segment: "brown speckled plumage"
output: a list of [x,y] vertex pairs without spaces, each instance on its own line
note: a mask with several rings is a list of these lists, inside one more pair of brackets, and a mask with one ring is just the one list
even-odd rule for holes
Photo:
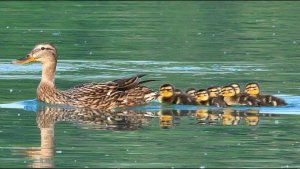
[[24,64],[37,61],[42,63],[42,78],[40,83],[37,89],[37,100],[43,101],[47,103],[58,104],[63,104],[70,105],[78,107],[86,107],[96,109],[111,109],[119,107],[133,106],[146,104],[155,99],[156,99],[157,93],[148,88],[139,84],[143,83],[148,81],[141,81],[141,77],[145,75],[138,75],[128,78],[119,79],[112,81],[104,83],[87,83],[78,85],[68,90],[64,91],[57,90],[55,86],[54,79],[56,69],[57,59],[57,55],[56,50],[53,45],[46,43],[36,45],[32,51],[28,54],[26,58],[20,59],[13,62],[13,63],[18,64]]

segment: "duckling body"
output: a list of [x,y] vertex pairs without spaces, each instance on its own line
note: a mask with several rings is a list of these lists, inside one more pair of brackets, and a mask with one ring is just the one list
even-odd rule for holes
[[196,102],[195,99],[188,95],[183,93],[175,93],[175,89],[173,85],[171,84],[163,84],[160,88],[159,97],[158,95],[158,100],[160,103],[177,104],[193,105],[197,103]]
[[196,102],[200,105],[208,106],[210,105],[209,102],[209,96],[207,90],[203,89],[198,89],[200,90],[197,90],[195,94],[196,100]]
[[270,95],[260,95],[260,88],[258,83],[252,82],[247,84],[246,83],[245,92],[248,94],[252,97],[256,99],[258,103],[258,105],[263,106],[284,106],[288,104],[283,99]]
[[222,99],[225,101],[228,106],[241,105],[257,105],[257,103],[255,99],[244,95],[237,96],[235,91],[233,87],[229,85],[228,86],[224,86],[222,89],[222,94],[224,98]]
[[37,89],[37,99],[44,102],[54,104],[64,104],[79,107],[86,107],[96,109],[111,109],[119,107],[123,107],[135,105],[147,104],[152,100],[156,99],[157,93],[144,86],[141,86],[141,77],[145,75],[139,75],[128,78],[114,80],[114,81],[103,83],[87,83],[76,86],[66,91],[57,90],[54,81],[56,69],[57,61],[57,55],[56,48],[52,45],[47,43],[43,43],[35,46],[33,50],[24,58],[17,60],[13,61],[14,64],[26,64],[32,62],[42,62],[42,77],[39,85]]
[[221,95],[220,94],[219,90],[217,86],[213,86],[208,88],[207,89],[209,97],[209,105],[213,106],[222,107],[226,107],[227,105],[225,101],[224,102],[224,97]]

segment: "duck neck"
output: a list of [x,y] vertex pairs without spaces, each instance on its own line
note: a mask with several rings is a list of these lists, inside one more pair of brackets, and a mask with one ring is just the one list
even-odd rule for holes
[[42,77],[40,82],[40,86],[44,86],[47,85],[48,87],[55,88],[55,79],[56,65],[56,61],[54,61],[52,62],[43,63],[42,66]]

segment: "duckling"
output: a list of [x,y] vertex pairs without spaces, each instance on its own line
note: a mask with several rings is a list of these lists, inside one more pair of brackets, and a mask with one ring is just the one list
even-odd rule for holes
[[241,95],[241,89],[239,84],[237,83],[230,83],[232,84],[228,84],[233,87],[235,91],[237,96]]
[[175,94],[183,94],[182,90],[178,89],[175,89]]
[[245,92],[248,94],[253,97],[257,100],[259,105],[262,106],[284,106],[288,104],[283,99],[270,95],[260,95],[260,88],[259,84],[255,82],[252,82],[247,84],[246,83]]
[[257,103],[255,99],[251,97],[245,97],[237,96],[235,91],[233,87],[229,85],[222,87],[222,94],[224,98],[224,100],[228,106],[241,105],[257,105]]
[[212,86],[208,88],[207,89],[209,97],[209,105],[220,107],[226,107],[227,105],[223,98],[223,96],[219,95],[222,93],[220,93],[218,88],[220,87],[217,86]]
[[194,88],[188,88],[185,92],[186,94],[194,98],[195,98],[196,89]]
[[209,103],[209,98],[207,90],[203,89],[200,89],[196,91],[195,94],[196,100],[199,105],[203,105],[207,106],[211,105]]
[[224,109],[223,108],[222,123],[224,125],[238,125],[240,121],[241,118],[239,114],[236,110],[228,108]]
[[158,100],[161,103],[178,104],[194,105],[197,104],[197,103],[194,98],[186,94],[176,94],[175,91],[175,87],[171,84],[164,84],[160,86]]

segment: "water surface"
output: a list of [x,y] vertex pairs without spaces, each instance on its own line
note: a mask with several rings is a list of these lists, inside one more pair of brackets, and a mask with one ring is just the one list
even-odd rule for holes
[[[62,1],[56,2],[28,1],[0,1],[0,8],[0,137],[0,166],[6,168],[41,167],[113,167],[122,168],[161,167],[230,168],[247,167],[260,167],[277,168],[300,167],[299,157],[300,153],[300,118],[299,57],[300,3],[291,1],[287,2],[239,2],[231,1],[211,2],[207,1],[199,2],[164,2],[156,1],[150,2]],[[147,73],[146,79],[160,80],[146,84],[155,91],[162,83],[171,83],[183,90],[190,87],[205,88],[214,85],[224,85],[234,82],[240,83],[243,88],[246,83],[253,81],[260,82],[263,94],[271,94],[285,99],[289,105],[282,107],[235,107],[224,109],[213,107],[187,106],[170,106],[162,107],[155,101],[149,105],[116,112],[108,112],[47,105],[34,101],[36,88],[40,80],[41,64],[33,64],[24,66],[12,65],[11,60],[25,56],[39,42],[50,42],[57,47],[59,55],[56,79],[58,89],[67,89],[79,83],[107,81],[140,73]]]

